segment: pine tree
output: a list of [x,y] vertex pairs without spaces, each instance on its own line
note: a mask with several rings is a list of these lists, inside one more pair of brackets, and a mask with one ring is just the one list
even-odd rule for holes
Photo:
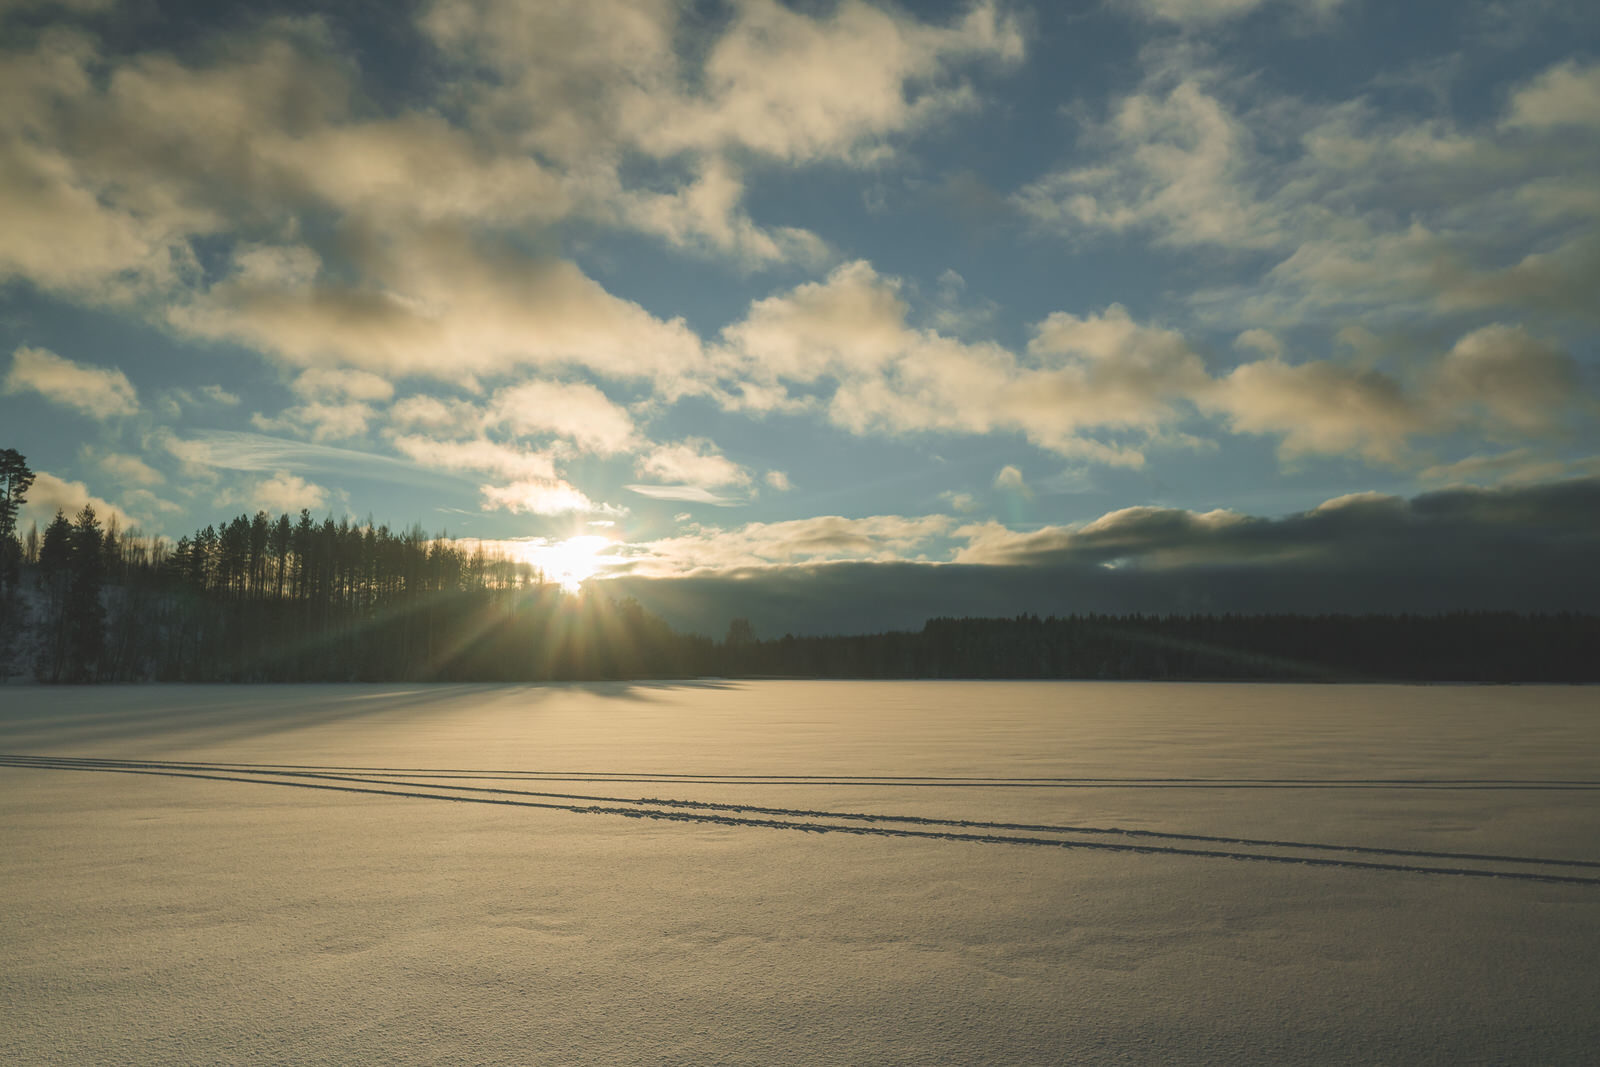
[[102,530],[92,506],[85,504],[71,530],[71,564],[66,606],[66,626],[68,675],[72,681],[92,681],[97,675],[104,646],[105,615],[101,599],[105,568]]
[[43,641],[35,671],[41,680],[59,682],[66,664],[67,646],[66,609],[67,595],[71,580],[73,527],[59,509],[43,534],[38,557],[38,585],[43,598]]
[[26,464],[24,457],[14,449],[0,449],[0,609],[9,619],[10,611],[5,599],[15,583],[23,548],[16,539],[16,523],[18,512],[35,477]]

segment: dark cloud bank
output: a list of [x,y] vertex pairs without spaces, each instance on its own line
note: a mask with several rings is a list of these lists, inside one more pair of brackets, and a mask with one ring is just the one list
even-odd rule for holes
[[606,584],[612,595],[632,596],[679,628],[720,637],[733,616],[749,617],[760,637],[920,628],[928,617],[1088,613],[1344,613],[1503,610],[1534,612],[1600,610],[1600,477],[1497,490],[1454,488],[1406,499],[1374,495],[1349,497],[1283,518],[1219,517],[1165,509],[1131,509],[1077,530],[1058,528],[1015,537],[993,550],[993,564],[841,563],[738,571],[669,579],[619,578]]

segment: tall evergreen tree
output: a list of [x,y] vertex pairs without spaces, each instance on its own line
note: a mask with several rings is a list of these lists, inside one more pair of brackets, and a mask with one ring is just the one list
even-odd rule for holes
[[4,599],[14,586],[22,553],[22,547],[16,538],[16,521],[19,510],[36,476],[27,466],[24,457],[14,449],[0,449],[0,612],[9,617],[11,612]]
[[60,681],[66,665],[67,651],[66,602],[72,576],[72,524],[59,509],[44,532],[38,556],[38,583],[42,599],[42,642],[35,671],[40,679],[52,682]]
[[101,599],[105,570],[104,550],[102,529],[92,506],[85,504],[71,530],[71,563],[66,605],[67,670],[69,679],[75,681],[93,681],[97,676],[104,646],[105,614]]

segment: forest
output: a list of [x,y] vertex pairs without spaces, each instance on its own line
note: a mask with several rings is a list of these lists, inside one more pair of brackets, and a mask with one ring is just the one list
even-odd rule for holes
[[705,677],[954,678],[1345,681],[1600,682],[1600,615],[1459,612],[1440,615],[1165,615],[929,619],[921,631],[760,640],[745,619],[733,619],[723,640],[678,632],[634,601],[609,598],[602,582],[569,594],[529,566],[423,530],[257,511],[170,541],[102,524],[90,505],[19,537],[16,518],[33,478],[20,453],[0,449],[0,676],[51,682],[529,681]]

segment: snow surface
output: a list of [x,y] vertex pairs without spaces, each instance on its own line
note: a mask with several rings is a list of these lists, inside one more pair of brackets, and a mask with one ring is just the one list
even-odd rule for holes
[[776,682],[623,685],[0,688],[0,976],[0,1063],[430,1064],[603,1063],[1592,1063],[1600,1044],[1600,697],[1595,688]]

